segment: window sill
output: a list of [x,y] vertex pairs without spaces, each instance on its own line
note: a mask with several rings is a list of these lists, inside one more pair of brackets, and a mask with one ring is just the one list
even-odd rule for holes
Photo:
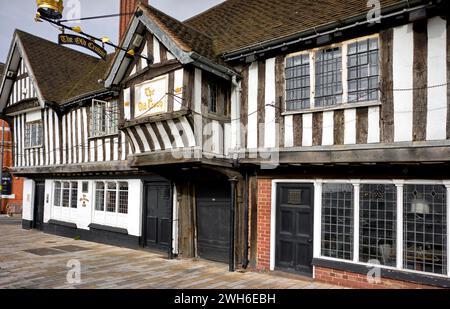
[[24,148],[24,150],[31,150],[42,149],[43,148],[42,144],[41,146],[27,147]]
[[349,261],[338,260],[331,258],[321,257],[319,258],[314,258],[312,264],[317,267],[329,268],[344,271],[367,275],[368,271],[378,266],[381,272],[381,277],[394,280],[405,281],[420,284],[441,287],[450,288],[450,278],[444,275],[431,274],[422,272],[416,272],[408,270],[404,270],[396,269],[391,267],[370,265],[361,263],[356,263]]
[[223,122],[230,122],[231,120],[230,116],[227,116],[215,113],[209,112],[207,112],[203,114],[203,116],[209,119],[218,121]]
[[326,107],[316,107],[302,110],[292,111],[287,111],[282,113],[283,116],[286,116],[298,114],[303,114],[319,112],[332,111],[337,110],[352,109],[356,108],[369,107],[380,106],[383,104],[379,101],[369,101],[367,102],[349,103],[332,106]]
[[102,139],[107,138],[113,138],[118,137],[119,133],[114,133],[112,134],[108,134],[96,136],[90,137],[87,139],[90,141]]

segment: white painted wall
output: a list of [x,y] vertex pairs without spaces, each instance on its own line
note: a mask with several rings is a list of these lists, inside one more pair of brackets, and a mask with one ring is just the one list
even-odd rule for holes
[[249,70],[248,87],[248,116],[247,135],[248,137],[247,146],[249,149],[253,149],[258,148],[258,117],[257,113],[258,107],[258,62],[253,62],[250,66]]
[[[394,28],[393,53],[393,85],[394,89],[413,89],[413,71],[414,37],[412,24],[406,25]],[[394,142],[412,141],[413,111],[413,91],[394,91]]]
[[34,205],[35,183],[33,180],[29,179],[25,179],[23,185],[23,204],[22,215],[22,219],[30,221],[33,221],[34,217],[33,215]]
[[[444,84],[448,82],[447,77],[447,22],[438,16],[428,20],[428,62],[427,66],[428,70],[428,87]],[[447,87],[428,88],[427,121],[427,140],[437,140],[446,139],[446,130],[447,102],[448,98],[447,93]]]
[[275,117],[276,119],[276,112],[275,105],[276,107],[275,78],[275,58],[271,58],[266,60],[265,85],[265,126],[264,134],[265,133],[264,139],[265,138],[264,144],[266,148],[272,148],[277,147],[276,142],[276,138],[279,134],[276,130]]
[[[94,223],[127,229],[129,234],[135,236],[141,236],[142,221],[142,206],[143,186],[142,181],[138,179],[115,180],[110,181],[121,181],[128,182],[129,189],[128,194],[128,214],[102,213],[94,211],[95,187],[95,182],[100,180],[71,180],[78,182],[78,204],[76,209],[57,207],[53,207],[54,195],[54,181],[59,179],[48,179],[45,183],[45,197],[44,220],[45,223],[52,219],[76,224],[78,229],[89,230],[89,224]],[[31,186],[34,190],[34,182],[31,180],[26,180],[24,186],[24,220],[32,220],[32,205],[26,205],[26,192],[31,192]],[[82,193],[82,182],[88,182],[88,192]],[[25,218],[26,215],[31,216],[30,219]],[[83,206],[82,198],[85,202],[85,206]],[[34,192],[32,198],[34,198]]]

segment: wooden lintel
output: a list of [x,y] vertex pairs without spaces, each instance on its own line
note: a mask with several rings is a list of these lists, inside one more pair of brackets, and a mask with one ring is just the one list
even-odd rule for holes
[[124,80],[123,83],[127,89],[130,85],[135,85],[146,81],[151,80],[157,77],[171,72],[182,68],[182,64],[177,61],[178,60],[172,59],[174,60],[170,60],[160,63],[151,65]]

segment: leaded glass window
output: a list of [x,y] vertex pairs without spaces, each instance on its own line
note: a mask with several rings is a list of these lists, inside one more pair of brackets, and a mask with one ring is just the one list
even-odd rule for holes
[[340,46],[335,48],[325,49],[316,52],[315,55],[315,99],[315,107],[324,107],[342,104],[343,85],[342,87],[342,54]]
[[56,181],[55,183],[54,181],[54,206],[58,207],[61,206],[61,190],[62,188],[61,183],[60,181]]
[[128,212],[128,183],[126,182],[120,182],[119,185],[119,203],[118,212],[122,214],[127,214]]
[[70,183],[68,182],[63,182],[62,199],[62,206],[65,207],[70,207]]
[[107,183],[106,198],[106,211],[109,212],[116,212],[116,200],[117,194],[116,189],[117,191],[117,186],[115,182],[109,182]]
[[107,135],[118,134],[118,117],[119,112],[118,108],[117,101],[105,101],[93,100],[92,108],[91,129],[91,137],[97,137]]
[[419,271],[441,274],[447,274],[446,258],[447,254],[447,245],[446,247],[447,235],[446,199],[447,194],[446,187],[442,185],[406,185],[404,188],[404,235],[404,268]]
[[98,211],[104,211],[104,204],[105,188],[105,184],[102,182],[96,182],[95,189],[95,210]]
[[71,208],[77,208],[78,202],[78,182],[71,182]]
[[292,111],[310,108],[310,58],[309,54],[303,54],[288,58],[286,61],[286,73],[285,71],[286,79],[286,107],[288,111]]
[[385,184],[361,184],[360,190],[360,261],[365,263],[376,260],[382,265],[396,266],[396,216],[397,194],[395,185]]
[[323,185],[322,200],[322,236],[321,247],[323,256],[349,260],[353,259],[353,193],[353,185],[349,184],[334,184],[328,183]]
[[25,128],[25,132],[24,136],[25,140],[24,142],[25,144],[25,148],[37,148],[42,147],[43,133],[43,126],[42,121],[38,121],[30,123],[26,123]]
[[376,38],[364,40],[349,44],[348,47],[347,63],[348,75],[348,100],[350,103],[355,102],[361,102],[377,100],[379,99],[379,52],[378,39]]

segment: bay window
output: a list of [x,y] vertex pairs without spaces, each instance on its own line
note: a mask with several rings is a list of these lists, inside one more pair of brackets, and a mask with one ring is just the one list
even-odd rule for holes
[[440,182],[400,181],[396,184],[392,181],[381,182],[359,181],[352,182],[348,181],[334,181],[330,182],[324,181],[321,187],[321,248],[321,257],[326,258],[332,258],[350,262],[380,265],[400,269],[449,276],[448,265],[448,233],[448,193],[450,186]]

